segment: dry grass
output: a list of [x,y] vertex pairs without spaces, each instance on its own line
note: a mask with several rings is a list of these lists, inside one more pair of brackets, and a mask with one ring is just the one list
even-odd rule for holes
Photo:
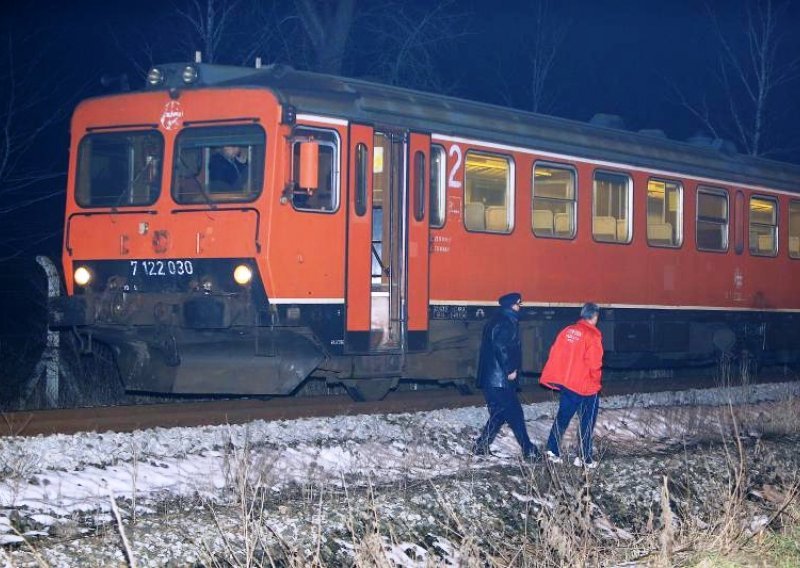
[[[771,460],[760,443],[745,443],[737,412],[730,406],[718,422],[719,441],[712,449],[688,448],[685,467],[668,470],[654,480],[655,498],[646,517],[628,518],[628,526],[620,526],[620,516],[607,509],[608,495],[598,499],[603,475],[614,475],[612,458],[593,473],[566,465],[522,464],[514,471],[488,472],[495,476],[486,484],[486,471],[465,470],[456,474],[453,480],[439,479],[418,485],[380,486],[368,480],[341,480],[340,484],[326,486],[312,482],[301,490],[294,503],[272,501],[266,489],[274,480],[270,462],[246,443],[237,448],[229,443],[228,472],[234,506],[209,505],[220,535],[216,546],[204,542],[201,566],[234,567],[288,566],[293,568],[347,565],[380,568],[399,566],[533,567],[626,565],[631,566],[781,566],[800,560],[796,538],[800,532],[800,479],[783,477],[783,485],[765,484],[761,472]],[[480,501],[493,496],[479,493],[495,483],[499,492],[514,479],[516,504],[509,505],[507,495],[473,515],[465,505],[465,499],[449,486],[452,481],[474,481],[476,489],[465,498]],[[431,505],[412,520],[394,516],[391,507],[404,499],[401,494],[427,493]],[[310,528],[303,538],[291,538],[275,522],[284,514],[297,516],[298,510],[307,514]],[[715,473],[714,479],[691,472],[700,464]],[[715,500],[701,502],[712,482]],[[784,409],[793,413],[794,407],[787,403]],[[624,492],[613,498],[625,500]]]
[[[517,473],[505,472],[525,485],[512,517],[491,508],[479,516],[464,514],[465,506],[446,487],[448,481],[429,482],[425,488],[434,504],[427,510],[436,512],[433,519],[416,526],[388,514],[386,502],[398,498],[389,496],[395,488],[373,486],[349,487],[344,479],[341,487],[319,488],[312,545],[288,542],[268,527],[275,505],[265,502],[253,485],[239,485],[242,503],[239,542],[250,542],[253,534],[267,532],[270,538],[259,540],[262,553],[258,556],[243,548],[218,557],[213,566],[318,566],[349,565],[382,568],[397,566],[573,566],[582,567],[608,565],[647,566],[706,566],[795,565],[781,559],[800,560],[800,550],[794,538],[800,533],[800,479],[787,479],[783,487],[759,483],[759,467],[753,467],[752,461],[765,459],[758,444],[746,446],[733,409],[728,408],[728,420],[718,431],[726,433],[715,450],[717,461],[707,467],[717,468],[719,485],[717,502],[697,503],[704,490],[683,478],[678,486],[668,473],[660,477],[658,495],[647,518],[634,519],[629,528],[620,527],[595,497],[599,474],[563,466],[521,464]],[[346,504],[345,530],[333,530],[323,524],[327,507],[335,507],[337,502]],[[475,477],[475,471],[459,473],[457,477]],[[333,553],[326,543],[332,539],[338,543]],[[693,480],[697,485],[711,480],[701,477]],[[327,503],[324,494],[333,497]]]
[[[605,444],[599,469],[591,472],[567,465],[501,463],[477,468],[466,461],[451,475],[420,481],[410,458],[402,480],[383,485],[366,476],[325,483],[311,468],[308,483],[288,490],[272,491],[280,482],[268,448],[252,447],[247,434],[224,442],[227,491],[217,500],[203,503],[214,530],[213,536],[193,537],[197,550],[195,567],[289,567],[358,566],[387,568],[397,566],[533,567],[588,566],[800,566],[800,479],[777,442],[745,436],[747,430],[798,436],[797,401],[788,400],[772,406],[769,415],[759,410],[729,407],[705,419],[684,415],[657,416],[653,430],[661,430],[667,422],[679,421],[704,429],[703,439],[717,436],[713,445],[688,445],[680,452],[655,456],[644,450],[633,456]],[[123,526],[123,509],[116,521],[118,550],[124,553],[128,567],[136,564],[138,522]],[[426,432],[418,432],[419,440],[407,448],[407,455],[428,463]],[[135,522],[137,457],[132,463],[133,502],[127,520]],[[33,564],[47,566],[45,556],[32,547]],[[0,553],[0,561],[14,567],[14,559]],[[22,473],[26,464],[5,464]],[[125,527],[130,531],[131,541],[126,543]],[[620,478],[624,485],[612,486]]]

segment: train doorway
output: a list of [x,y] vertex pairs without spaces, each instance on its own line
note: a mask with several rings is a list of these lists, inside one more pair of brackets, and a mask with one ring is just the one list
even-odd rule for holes
[[409,350],[421,350],[427,347],[428,271],[428,224],[426,210],[429,179],[427,166],[430,143],[429,136],[413,133],[377,131],[363,125],[352,125],[351,130],[348,220],[346,351],[353,353],[397,353]]
[[372,206],[370,257],[371,264],[370,279],[370,295],[371,327],[370,350],[383,351],[401,350],[403,346],[404,305],[406,301],[405,254],[407,232],[404,193],[404,141],[398,134],[374,132],[372,179]]

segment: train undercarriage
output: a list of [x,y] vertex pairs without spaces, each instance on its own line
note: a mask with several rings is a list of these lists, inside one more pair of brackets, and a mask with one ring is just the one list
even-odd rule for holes
[[[286,396],[297,392],[308,378],[323,379],[330,385],[342,385],[355,400],[380,400],[403,379],[453,385],[469,393],[473,381],[481,330],[493,307],[461,309],[462,319],[444,319],[449,310],[431,309],[428,349],[414,354],[400,350],[366,353],[346,353],[342,337],[344,305],[276,305],[260,314],[243,308],[237,313],[237,299],[209,295],[187,300],[149,295],[147,313],[166,310],[176,316],[173,320],[144,324],[129,314],[127,323],[96,320],[105,314],[126,312],[107,305],[109,298],[67,300],[55,311],[62,327],[71,329],[84,353],[91,354],[97,344],[110,347],[123,386],[128,392],[194,395]],[[760,365],[793,364],[800,360],[800,322],[795,314],[720,311],[608,309],[604,310],[600,325],[606,350],[604,365],[607,370],[651,371],[716,365],[726,357],[747,356]],[[523,375],[532,382],[543,366],[556,333],[574,318],[574,309],[525,307],[521,323],[523,347]],[[269,325],[243,325],[242,321],[269,321]],[[136,300],[140,313],[143,300]],[[198,298],[206,305],[198,309]]]
[[[452,384],[464,392],[472,391],[481,330],[496,306],[431,306],[426,349],[412,352],[402,343],[392,349],[348,350],[345,331],[346,308],[345,304],[271,304],[257,278],[250,287],[235,287],[224,280],[241,259],[196,262],[201,278],[163,280],[156,285],[148,283],[118,285],[113,272],[123,266],[110,263],[89,264],[110,286],[69,297],[50,297],[50,327],[70,334],[79,353],[110,360],[123,389],[130,393],[181,395],[287,396],[297,393],[310,378],[324,380],[327,385],[342,385],[355,400],[379,400],[402,381]],[[726,358],[747,356],[759,365],[794,364],[800,360],[800,315],[791,312],[610,308],[604,308],[599,326],[603,334],[606,370],[654,371],[715,365]],[[530,302],[523,309],[520,322],[523,347],[523,382],[533,382],[546,361],[548,350],[560,328],[576,319],[577,308],[541,307]]]

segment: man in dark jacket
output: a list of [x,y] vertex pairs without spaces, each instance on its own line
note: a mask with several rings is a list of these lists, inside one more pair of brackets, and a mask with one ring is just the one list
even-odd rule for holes
[[241,190],[246,179],[247,175],[247,154],[245,148],[237,146],[223,146],[221,150],[212,154],[209,165],[209,180],[212,191],[237,191]]
[[517,381],[521,365],[521,343],[519,331],[519,313],[522,303],[521,295],[515,292],[501,296],[498,301],[501,308],[485,326],[483,330],[478,362],[477,385],[483,391],[489,412],[489,418],[481,434],[474,444],[473,453],[477,455],[489,454],[489,448],[502,426],[507,423],[512,430],[522,450],[523,456],[528,459],[539,457],[539,452],[532,443],[528,435],[520,402],[517,396]]

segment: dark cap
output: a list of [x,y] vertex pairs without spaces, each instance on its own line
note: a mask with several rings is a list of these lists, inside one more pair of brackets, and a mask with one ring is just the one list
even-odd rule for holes
[[513,293],[508,293],[502,296],[498,299],[498,303],[503,307],[508,308],[521,301],[522,297],[520,293],[512,292]]

